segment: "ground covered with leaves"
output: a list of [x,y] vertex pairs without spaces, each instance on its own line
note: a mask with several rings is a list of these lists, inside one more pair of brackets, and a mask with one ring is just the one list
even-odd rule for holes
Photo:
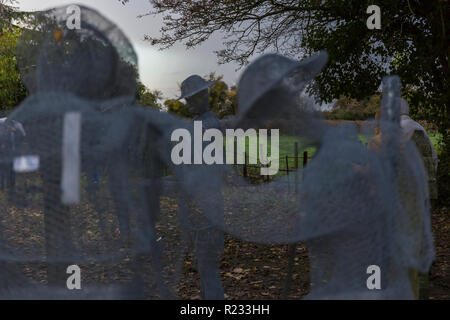
[[[297,245],[289,293],[285,294],[284,289],[286,282],[286,273],[288,268],[289,250],[288,245],[271,246],[244,242],[227,235],[225,239],[225,248],[221,268],[221,275],[227,299],[301,299],[309,293],[309,265],[306,246],[302,244]],[[433,234],[435,243],[436,257],[430,272],[430,287],[429,298],[435,300],[450,299],[450,213],[448,208],[437,208],[432,215]],[[183,268],[183,273],[178,290],[181,299],[200,299],[201,295],[199,277],[192,257],[188,255]]]
[[435,210],[432,216],[432,224],[435,247],[435,253],[436,257],[430,272],[430,299],[436,300],[437,299],[443,299],[450,300],[450,212],[448,207],[443,207]]
[[[227,299],[301,299],[309,293],[309,265],[307,247],[301,243],[295,245],[295,256],[292,266],[292,279],[287,281],[287,274],[289,258],[289,250],[293,247],[286,245],[266,245],[247,242],[226,234],[224,250],[220,268],[222,281]],[[188,252],[183,260],[183,242],[177,224],[178,205],[175,199],[163,198],[161,206],[161,228],[157,232],[170,244],[170,248],[164,248],[166,266],[170,266],[174,270],[166,270],[172,286],[177,288],[177,294],[180,299],[201,299],[201,288],[195,260]],[[436,256],[430,272],[430,286],[429,297],[434,300],[443,299],[450,299],[450,211],[443,206],[433,211],[432,224]],[[4,235],[12,239],[17,246],[29,248],[43,248],[44,237],[43,232],[43,215],[40,210],[9,208],[3,216],[3,226],[9,226]],[[126,256],[122,258],[117,257],[112,265],[92,264],[85,266],[80,266],[83,270],[84,285],[95,283],[109,283],[118,279],[132,279],[130,257]],[[46,283],[46,268],[44,263],[28,263],[22,271],[31,278],[41,283]],[[84,243],[89,252],[96,251],[96,247],[91,248],[89,244],[102,242],[100,228],[88,229],[85,234],[77,234],[77,239]],[[74,230],[85,230],[82,225],[96,225],[97,216],[93,214],[92,205],[84,210],[79,210],[82,214],[76,221],[81,226],[74,226]],[[119,235],[116,221],[117,217],[111,214],[107,216],[109,233],[108,243],[115,242]],[[115,248],[110,248],[108,252],[116,252]],[[288,282],[290,290],[284,291]],[[145,279],[153,283],[155,279]]]

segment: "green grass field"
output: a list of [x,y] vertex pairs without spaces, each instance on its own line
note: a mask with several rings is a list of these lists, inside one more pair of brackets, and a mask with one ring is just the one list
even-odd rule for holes
[[[308,161],[313,157],[316,150],[314,147],[308,146],[307,139],[300,137],[283,135],[279,137],[279,154],[278,158],[280,170],[285,170],[287,166],[294,171],[295,167],[295,143],[298,143],[298,157],[299,155],[298,164],[299,168],[301,168],[303,164],[303,152],[308,151]],[[259,159],[253,159],[248,156],[249,152],[249,139],[246,139],[246,150],[248,162],[250,165],[248,169],[249,176],[259,176],[258,169],[250,166],[255,162],[259,167],[260,163]],[[435,149],[439,152],[442,136],[437,133],[430,133],[430,139]],[[359,134],[359,140],[365,145],[369,142],[373,135]],[[268,136],[268,154],[271,155],[271,140]],[[280,171],[277,175],[272,178],[274,178],[287,173],[283,171]],[[259,141],[257,153],[259,156]],[[289,158],[286,166],[286,156]],[[226,142],[224,139],[224,143],[226,146]]]
[[[299,144],[298,145],[298,164],[301,168],[303,161],[303,152],[306,151],[308,152],[308,158],[310,158],[314,155],[315,151],[315,147],[308,146],[307,140],[301,137],[291,136],[279,136],[279,153],[278,157],[279,165],[279,169],[286,170],[286,156],[288,156],[288,163],[289,169],[294,169],[295,165],[295,143]],[[257,159],[249,156],[249,139],[246,139],[246,146],[247,160],[250,165],[255,164],[260,165],[259,156]],[[271,140],[269,136],[267,140],[268,144],[268,155],[271,156]],[[257,154],[259,155],[259,142],[258,140]],[[225,146],[226,144],[225,140],[224,142]]]
[[440,151],[443,147],[442,134],[435,132],[433,132],[429,134],[430,139],[433,145],[436,150],[438,155],[440,154]]

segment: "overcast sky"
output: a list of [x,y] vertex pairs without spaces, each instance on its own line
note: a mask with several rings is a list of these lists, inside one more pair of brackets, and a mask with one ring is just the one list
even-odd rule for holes
[[238,68],[237,64],[218,65],[214,51],[223,48],[221,38],[217,36],[196,49],[186,50],[184,46],[180,44],[168,50],[160,51],[155,47],[150,46],[148,42],[143,41],[144,35],[158,36],[162,21],[161,16],[147,16],[143,18],[136,17],[151,10],[150,4],[145,0],[132,1],[125,6],[116,0],[19,0],[19,10],[31,11],[42,10],[73,3],[79,3],[94,8],[119,26],[130,39],[139,57],[139,69],[142,82],[151,89],[158,89],[162,91],[165,98],[173,98],[179,96],[178,84],[192,74],[206,75],[213,71],[224,76],[224,81],[231,85],[236,83],[242,70],[234,71]]

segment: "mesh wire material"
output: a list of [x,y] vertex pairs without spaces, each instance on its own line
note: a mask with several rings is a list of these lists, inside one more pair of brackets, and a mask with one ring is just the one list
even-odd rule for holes
[[[356,129],[350,126],[331,127],[313,112],[298,101],[298,91],[319,72],[327,59],[324,53],[298,64],[277,55],[271,55],[266,69],[260,66],[263,59],[246,69],[240,81],[240,98],[249,102],[238,116],[238,125],[257,128],[276,118],[290,118],[289,132],[317,151],[306,168],[262,184],[251,184],[228,165],[174,165],[171,159],[171,134],[175,129],[185,128],[194,136],[194,124],[170,115],[134,105],[137,58],[127,39],[116,26],[91,9],[81,7],[81,30],[68,30],[66,26],[66,6],[35,15],[35,27],[25,32],[18,46],[18,56],[22,74],[31,94],[9,117],[23,126],[26,136],[11,138],[11,125],[1,125],[0,132],[3,151],[0,157],[1,170],[6,182],[0,194],[0,298],[91,299],[175,298],[186,250],[194,250],[204,298],[223,298],[223,290],[219,275],[219,264],[223,249],[223,232],[245,241],[274,244],[305,241],[308,249],[311,273],[310,299],[413,298],[408,269],[428,272],[434,256],[430,225],[427,179],[420,157],[412,142],[402,143],[398,116],[400,84],[397,77],[386,78],[384,82],[381,122],[376,124],[380,131],[366,147],[358,139]],[[64,204],[61,185],[64,168],[64,118],[75,111],[81,116],[80,157],[80,198],[77,204]],[[77,264],[82,268],[83,290],[66,289],[67,265]],[[370,265],[379,265],[382,272],[382,290],[367,290],[367,269]],[[30,172],[13,172],[13,161],[39,157],[39,166]],[[195,120],[205,120],[204,126],[214,128],[221,125],[209,111]],[[281,74],[267,75],[276,59],[289,70]],[[163,198],[175,201],[177,210],[168,211],[159,206]],[[256,79],[258,83],[269,83],[263,90],[249,84]]]

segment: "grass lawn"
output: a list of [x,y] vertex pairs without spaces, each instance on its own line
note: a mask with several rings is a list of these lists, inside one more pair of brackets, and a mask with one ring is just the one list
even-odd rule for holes
[[[302,137],[281,135],[279,138],[279,153],[278,157],[279,165],[279,169],[285,170],[288,164],[290,170],[294,170],[295,166],[295,143],[299,144],[298,145],[298,165],[301,169],[303,162],[303,152],[306,151],[308,152],[308,161],[314,154],[317,148],[309,146],[306,139]],[[259,157],[257,159],[249,156],[249,139],[246,139],[246,148],[247,158],[248,164],[253,165],[261,165]],[[248,167],[250,177],[254,175],[259,175],[257,168]],[[269,136],[267,140],[268,144],[268,156],[271,157],[271,139]],[[273,178],[286,173],[281,171],[275,176]],[[259,142],[258,140],[257,153],[259,155]],[[286,155],[288,158],[288,163],[286,166]],[[224,141],[225,146],[227,141]]]
[[441,134],[437,132],[432,132],[428,134],[430,135],[429,136],[431,141],[438,154],[440,153],[439,150],[442,149],[442,134]]
[[[308,146],[307,138],[295,136],[281,135],[279,138],[279,153],[278,158],[280,170],[286,170],[287,165],[289,166],[289,170],[295,170],[295,143],[298,143],[298,157],[299,155],[298,164],[299,168],[302,168],[303,164],[303,152],[308,151],[308,162],[315,155],[316,148],[312,146]],[[250,165],[248,169],[249,176],[259,176],[259,169],[251,167],[251,165],[260,165],[260,161],[249,156],[249,139],[246,139],[246,146],[247,160]],[[429,135],[435,149],[439,152],[442,136],[438,133],[433,132]],[[359,134],[358,136],[360,141],[365,145],[372,139],[373,135],[367,134]],[[268,155],[271,156],[271,140],[269,136],[267,139],[268,145]],[[272,179],[287,173],[284,171],[280,171],[278,174],[272,177]],[[258,140],[257,154],[259,155],[259,142]],[[242,165],[238,165],[239,168],[242,172]],[[286,165],[286,156],[288,157],[288,161]],[[226,141],[224,138],[224,145],[226,145]]]

